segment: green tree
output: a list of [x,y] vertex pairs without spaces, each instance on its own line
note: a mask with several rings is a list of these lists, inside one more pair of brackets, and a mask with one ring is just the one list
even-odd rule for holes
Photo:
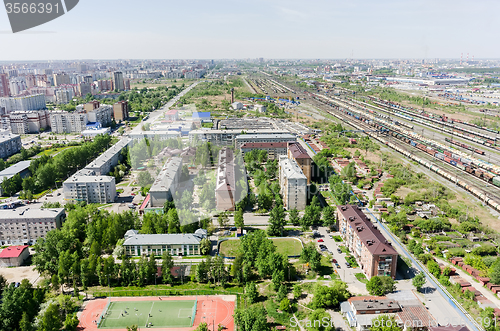
[[271,210],[269,218],[269,225],[267,231],[269,236],[282,236],[283,234],[284,227],[286,224],[285,215],[283,207],[283,205],[279,204],[278,204]]
[[154,180],[149,172],[150,171],[145,170],[140,172],[138,178],[138,185],[142,187],[146,187],[148,185],[153,183],[154,181]]
[[291,308],[291,305],[289,299],[287,298],[283,298],[280,303],[279,307],[279,311],[280,310],[284,312],[288,312]]
[[347,284],[341,281],[336,280],[333,281],[331,286],[327,286],[321,285],[319,283],[315,285],[314,294],[312,303],[313,307],[318,308],[329,308],[337,306],[341,302],[346,300],[351,296],[347,288]]
[[208,326],[206,322],[203,322],[199,324],[195,331],[209,331]]
[[200,251],[202,255],[208,255],[210,252],[212,245],[212,244],[209,238],[203,238],[200,243]]
[[335,331],[336,329],[333,323],[332,318],[329,313],[324,310],[326,309],[315,309],[308,317],[308,321],[306,324],[308,330],[313,331]]
[[428,271],[436,277],[439,278],[440,274],[441,274],[441,270],[438,263],[432,259],[428,261],[427,264]]
[[490,267],[489,274],[490,278],[490,282],[494,284],[500,284],[500,258],[497,258],[496,262]]
[[296,226],[300,225],[300,219],[299,212],[298,210],[294,208],[295,209],[290,210],[289,215],[289,222],[294,225]]
[[317,250],[314,244],[315,243],[307,243],[303,248],[301,252],[300,259],[303,262],[308,263],[312,270],[317,271],[318,271],[321,266],[321,255]]
[[481,311],[480,315],[482,326],[483,327],[485,331],[497,331],[496,322],[497,321],[494,313],[494,309],[490,307],[486,307],[485,309]]
[[293,291],[292,291],[294,298],[294,299],[298,300],[302,295],[302,288],[300,284],[295,284],[293,287]]
[[420,291],[421,289],[424,285],[426,281],[426,277],[425,277],[424,273],[419,273],[414,277],[412,281],[412,285],[416,287],[417,291]]
[[330,206],[323,208],[323,225],[327,227],[333,227],[336,223],[335,212],[335,208]]
[[382,286],[384,293],[384,295],[390,293],[394,292],[396,290],[395,281],[389,276],[380,276],[380,278],[382,281]]
[[263,306],[259,305],[255,305],[249,307],[245,309],[240,308],[235,310],[234,317],[235,324],[237,325],[239,330],[244,331],[266,331],[270,330],[270,329],[267,323],[267,313]]
[[256,302],[259,295],[256,284],[253,282],[249,282],[245,287],[245,295],[248,300],[248,303],[251,304]]
[[[131,325],[133,326],[128,326],[126,327],[127,331],[138,331],[138,326],[136,325]],[[200,331],[202,331],[201,329]]]
[[243,228],[244,226],[244,220],[243,211],[242,209],[238,209],[235,213],[234,217],[234,221],[235,227],[239,228]]
[[172,267],[173,269],[174,263],[172,257],[168,251],[164,251],[162,255],[162,266],[161,264],[162,279],[164,284],[172,284],[173,280],[173,278],[171,272]]
[[382,281],[379,276],[374,276],[366,283],[366,288],[370,295],[379,296],[385,295],[384,291],[382,287]]
[[58,305],[52,302],[47,308],[41,319],[38,330],[43,331],[58,331],[63,327],[62,323]]
[[27,312],[23,312],[21,320],[19,326],[19,330],[22,331],[32,331],[33,329],[33,327]]

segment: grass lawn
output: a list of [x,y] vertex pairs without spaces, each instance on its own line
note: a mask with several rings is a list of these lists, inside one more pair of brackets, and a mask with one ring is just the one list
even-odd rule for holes
[[66,146],[68,147],[64,147],[58,148],[50,149],[43,151],[36,155],[40,156],[45,155],[52,156],[58,153],[59,153],[64,150],[76,147],[79,147],[77,146]]
[[366,284],[368,280],[367,280],[366,276],[362,273],[356,273],[355,276],[359,281]]
[[[302,248],[301,242],[298,240],[290,238],[272,238],[273,242],[277,248],[277,252],[284,254],[287,256],[297,256],[301,254]],[[232,257],[236,256],[239,248],[240,242],[239,240],[228,240],[220,243],[220,253],[221,253],[228,257]]]
[[350,253],[348,249],[344,246],[339,246],[339,247],[343,253],[349,254]]
[[131,325],[138,324],[139,327],[146,327],[150,322],[156,328],[192,327],[194,301],[190,300],[174,301],[133,301],[111,302],[99,326],[100,329],[114,329],[119,328],[123,329]]
[[341,242],[343,241],[341,237],[337,235],[338,236],[332,236],[332,238],[333,238],[335,242]]
[[117,185],[115,186],[121,187],[125,187],[129,185],[129,182],[123,182]]
[[348,263],[352,266],[350,267],[356,268],[354,267],[359,267],[359,266],[354,257],[352,256],[346,256],[346,258],[345,258]]

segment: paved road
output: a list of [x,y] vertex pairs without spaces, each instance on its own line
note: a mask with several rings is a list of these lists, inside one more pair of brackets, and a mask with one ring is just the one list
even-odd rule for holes
[[149,118],[145,121],[143,121],[132,130],[131,133],[141,133],[142,131],[142,126],[147,123],[151,124],[162,115],[166,111],[172,106],[183,96],[201,82],[197,81],[185,89],[161,108],[153,112],[149,113]]

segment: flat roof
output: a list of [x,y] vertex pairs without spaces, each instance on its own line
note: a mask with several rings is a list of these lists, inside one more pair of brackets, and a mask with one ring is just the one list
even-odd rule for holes
[[116,179],[114,178],[116,177],[110,176],[91,176],[93,175],[86,176],[82,176],[74,175],[66,180],[64,183],[84,183],[105,182],[111,182]]
[[270,135],[287,134],[292,137],[296,139],[295,136],[289,134],[289,131],[284,130],[268,129],[264,129],[246,130],[241,128],[239,129],[217,130],[204,130],[200,129],[191,131],[189,135],[200,134],[229,134],[238,135],[237,139],[243,137],[247,137],[247,138],[252,136],[261,137],[264,135]]
[[1,135],[0,136],[0,143],[1,143],[14,139],[19,138],[20,140],[20,135],[12,134],[3,134]]
[[348,224],[356,233],[359,238],[371,253],[375,255],[399,255],[396,251],[376,227],[356,205],[345,205],[337,207],[337,209],[343,216]]
[[175,176],[179,168],[182,167],[182,158],[178,157],[172,157],[165,163],[162,169],[156,178],[153,184],[150,189],[150,192],[161,192],[168,191],[171,186]]
[[[271,130],[260,130],[264,133],[260,134],[253,134],[248,132],[252,131],[244,131],[248,133],[244,134],[242,134],[234,139],[237,139],[235,140],[246,139],[254,139],[258,138],[263,139],[281,139],[284,141],[290,140],[292,141],[296,141],[297,137],[291,134],[287,131]],[[253,130],[252,132],[255,131],[260,131],[258,130]],[[278,131],[275,133],[271,133],[275,131]]]
[[64,208],[47,208],[43,209],[33,208],[28,207],[28,208],[4,209],[0,214],[0,220],[8,220],[13,219],[24,220],[31,219],[50,218],[54,218],[64,212]]
[[233,150],[226,148],[219,150],[219,154],[218,169],[216,187],[216,191],[233,191],[236,189],[235,180],[234,159]]
[[0,183],[5,179],[9,179],[11,178],[17,174],[22,172],[29,168],[31,161],[32,160],[29,160],[25,161],[21,161],[7,168],[2,171],[0,171]]
[[241,149],[248,148],[282,148],[286,149],[287,147],[287,142],[265,142],[263,143],[244,143],[241,147]]
[[120,153],[123,148],[127,147],[131,140],[128,138],[122,138],[114,145],[108,149],[93,161],[86,166],[86,168],[94,168],[99,167],[99,168],[107,162],[115,155],[119,153]]
[[195,244],[199,244],[203,236],[195,234],[135,234],[125,239],[123,246],[142,245],[161,245],[184,244],[191,245]]
[[382,310],[395,309],[400,308],[399,303],[393,299],[388,299],[387,297],[365,296],[360,297],[353,297],[348,299],[349,303],[351,303],[357,311],[360,310],[372,310],[377,311]]
[[296,161],[290,159],[285,156],[281,156],[279,160],[280,170],[287,178],[292,179],[303,179],[307,181],[307,177],[304,174],[302,170]]

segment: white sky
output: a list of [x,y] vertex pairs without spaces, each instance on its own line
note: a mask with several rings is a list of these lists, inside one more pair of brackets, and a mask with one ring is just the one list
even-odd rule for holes
[[23,33],[12,34],[5,10],[0,10],[0,61],[66,59],[128,59],[137,58],[160,59],[188,58],[205,59],[234,58],[350,58],[352,53],[354,58],[459,58],[461,53],[478,58],[500,58],[498,15],[500,11],[500,1],[494,0],[342,0],[301,0],[216,0],[210,1],[188,0],[183,1],[163,0],[80,0],[79,4],[71,11],[58,19]]

